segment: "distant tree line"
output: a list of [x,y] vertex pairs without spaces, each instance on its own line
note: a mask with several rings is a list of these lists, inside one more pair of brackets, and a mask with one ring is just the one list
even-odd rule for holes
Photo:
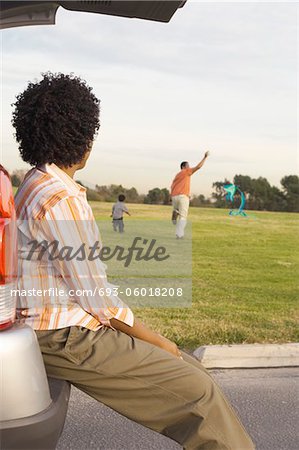
[[[299,177],[296,175],[290,175],[286,176],[281,179],[281,189],[275,186],[271,186],[267,179],[263,177],[261,177],[254,179],[249,176],[239,175],[235,175],[233,182],[244,194],[246,198],[246,202],[245,209],[252,210],[282,211],[299,212]],[[230,183],[230,181],[226,179],[223,181],[218,181],[213,183],[214,192],[211,194],[214,201],[214,206],[220,208],[227,207],[227,203],[225,197],[226,192],[224,190],[223,185]],[[238,194],[235,195],[235,204],[238,205]]]
[[87,195],[89,200],[97,200],[109,202],[113,202],[117,199],[120,194],[124,194],[126,198],[126,202],[131,203],[143,203],[144,199],[144,195],[138,193],[135,187],[126,188],[121,185],[112,184],[107,186],[105,185],[96,185],[95,190],[87,189]]
[[[246,198],[246,202],[245,209],[252,210],[284,211],[295,212],[299,212],[299,177],[296,175],[290,175],[286,176],[281,179],[281,189],[275,186],[271,186],[267,179],[263,177],[255,178],[245,175],[235,175],[232,182],[237,185],[244,194]],[[96,185],[94,189],[86,187],[88,200],[93,201],[115,202],[119,194],[125,194],[127,203],[138,203],[167,205],[171,203],[171,197],[168,189],[155,187],[149,190],[147,194],[139,194],[136,187],[126,188],[121,185],[112,184],[110,185]],[[215,207],[219,208],[238,207],[239,203],[238,194],[235,195],[235,204],[231,205],[225,200],[226,193],[223,186],[231,182],[230,180],[215,181],[212,186],[214,190],[211,198],[207,198],[202,194],[196,196],[192,196],[190,200],[190,205],[197,207]],[[26,171],[22,170],[15,170],[11,175],[12,185],[18,187],[23,179]],[[84,186],[84,183],[77,181],[78,182]]]

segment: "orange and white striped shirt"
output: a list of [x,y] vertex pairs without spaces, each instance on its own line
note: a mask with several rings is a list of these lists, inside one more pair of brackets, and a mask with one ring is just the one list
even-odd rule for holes
[[[86,197],[86,189],[80,185],[54,164],[46,164],[32,169],[28,172],[15,197],[15,202],[18,222],[18,306],[22,311],[26,323],[36,330],[56,329],[71,326],[80,326],[96,331],[104,325],[110,326],[110,319],[115,318],[132,327],[134,318],[132,311],[118,296],[106,277],[106,267],[98,257],[83,257],[82,246],[87,250],[97,245],[101,246],[101,240],[99,231]],[[54,246],[60,257],[52,256]],[[77,257],[70,257],[70,251],[77,253]]]

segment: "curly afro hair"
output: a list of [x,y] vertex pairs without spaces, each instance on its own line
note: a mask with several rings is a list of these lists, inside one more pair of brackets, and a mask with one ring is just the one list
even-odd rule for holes
[[54,163],[63,167],[69,167],[81,161],[88,150],[100,126],[99,119],[100,103],[84,80],[71,74],[67,75],[61,73],[55,74],[48,72],[42,74],[43,78],[40,82],[29,82],[27,89],[16,97],[13,114],[12,123],[16,131],[15,136],[19,145],[19,149],[22,159],[33,166],[46,163]]

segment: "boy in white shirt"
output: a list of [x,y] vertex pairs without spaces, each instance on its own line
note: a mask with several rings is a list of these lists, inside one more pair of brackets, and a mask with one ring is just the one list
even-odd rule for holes
[[113,222],[113,228],[115,232],[119,231],[121,233],[125,232],[124,231],[123,213],[125,213],[129,215],[130,216],[131,215],[128,210],[127,207],[124,202],[125,200],[125,196],[121,193],[118,197],[118,201],[114,204],[112,208],[112,212],[111,216],[113,219],[112,224]]

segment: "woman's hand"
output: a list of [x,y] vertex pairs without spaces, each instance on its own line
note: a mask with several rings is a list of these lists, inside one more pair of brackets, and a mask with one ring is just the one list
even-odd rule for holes
[[150,343],[167,351],[177,357],[183,359],[179,350],[176,344],[163,336],[153,331],[149,328],[139,321],[135,319],[133,326],[129,326],[118,320],[113,318],[110,321],[111,326],[115,329],[123,332],[131,336],[133,336]]
[[168,339],[164,337],[161,335],[159,335],[159,339],[156,345],[177,357],[182,358],[181,353],[176,344]]

